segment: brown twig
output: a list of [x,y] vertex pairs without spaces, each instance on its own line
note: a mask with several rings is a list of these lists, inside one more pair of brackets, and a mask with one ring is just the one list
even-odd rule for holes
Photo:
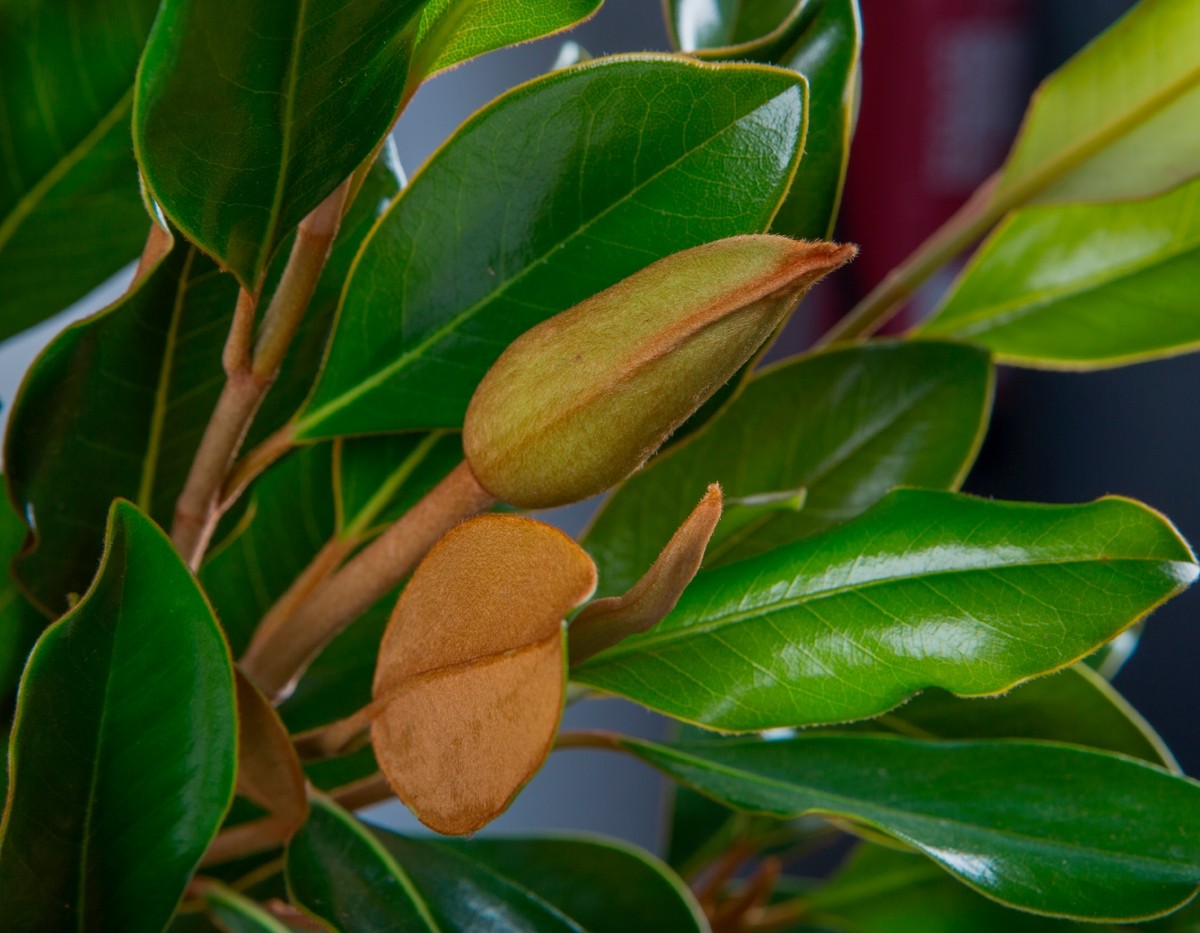
[[353,811],[386,801],[395,795],[382,774],[378,772],[367,777],[333,790],[329,795],[336,803],[348,810]]
[[176,507],[172,538],[177,548],[193,568],[198,567],[227,499],[221,493],[252,420],[275,378],[305,312],[329,254],[344,209],[350,182],[348,178],[301,222],[286,265],[255,338],[254,324],[259,295],[242,288],[223,355],[226,381],[198,449]]
[[308,596],[288,617],[273,625],[272,630],[253,643],[241,661],[243,669],[270,698],[284,696],[317,653],[348,624],[382,598],[408,574],[443,535],[461,521],[490,507],[496,500],[479,485],[464,460],[409,511]]
[[713,933],[735,933],[747,929],[746,923],[749,912],[762,906],[770,896],[781,873],[781,864],[777,858],[767,858],[762,861],[737,895],[723,900],[715,906],[710,915],[711,926]]

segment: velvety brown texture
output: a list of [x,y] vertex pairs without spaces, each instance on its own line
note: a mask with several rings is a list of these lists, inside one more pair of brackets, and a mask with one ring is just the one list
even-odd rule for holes
[[724,499],[720,486],[714,483],[709,486],[704,497],[677,530],[653,564],[636,584],[623,595],[596,600],[588,605],[573,621],[570,628],[569,651],[571,664],[579,663],[633,634],[649,630],[670,612],[701,566],[707,546],[721,516]]
[[730,238],[676,253],[526,332],[509,346],[480,383],[467,410],[463,436],[465,455],[479,484],[498,499],[523,507],[549,507],[577,501],[611,487],[639,468],[669,435],[724,383],[763,345],[793,306],[814,283],[855,256],[854,246],[759,235]]
[[381,645],[374,686],[377,712],[370,729],[379,765],[395,792],[425,824],[446,835],[472,833],[502,812],[548,754],[558,727],[565,683],[563,616],[590,595],[596,583],[594,564],[582,549],[559,530],[524,517],[489,514],[467,521],[449,532],[420,564],[398,602]]

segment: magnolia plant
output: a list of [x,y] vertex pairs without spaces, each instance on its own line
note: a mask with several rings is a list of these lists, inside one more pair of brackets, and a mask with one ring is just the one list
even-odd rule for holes
[[[1164,516],[1127,498],[1053,507],[957,494],[987,427],[996,364],[1085,370],[1176,354],[1200,345],[1195,279],[1200,238],[1200,1],[1145,0],[1039,88],[1007,162],[953,217],[810,351],[765,368],[754,365],[809,289],[853,258],[856,247],[830,242],[859,100],[860,26],[856,0],[668,1],[664,8],[677,53],[586,57],[505,93],[470,117],[406,183],[387,136],[421,82],[476,55],[566,29],[596,12],[598,0],[0,0],[0,339],[47,319],[138,257],[130,285],[113,304],[61,331],[32,365],[9,412],[0,539],[8,568],[0,588],[0,686],[7,737],[6,803],[0,834],[0,923],[6,931],[558,930],[1035,931],[1153,921],[1156,931],[1195,930],[1200,879],[1200,787],[1107,681],[1144,616],[1197,578],[1196,557]],[[583,748],[634,757],[676,785],[666,860],[596,836],[469,837],[503,812],[550,755]],[[598,694],[623,697],[680,723],[669,742],[561,729],[563,706]],[[983,240],[940,307],[900,339],[868,340],[931,273]],[[608,492],[580,541],[527,514]],[[433,832],[406,836],[361,822],[353,812],[396,796]],[[854,847],[830,879],[804,878],[796,854],[846,838]]]

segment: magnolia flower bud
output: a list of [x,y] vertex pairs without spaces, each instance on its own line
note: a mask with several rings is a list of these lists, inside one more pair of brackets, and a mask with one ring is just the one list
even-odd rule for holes
[[463,440],[468,464],[481,486],[498,499],[527,508],[551,507],[577,501],[607,489],[636,471],[661,444],[757,351],[804,293],[817,281],[855,256],[856,247],[759,235],[730,238],[674,254],[529,330],[509,346],[478,386],[466,413]]

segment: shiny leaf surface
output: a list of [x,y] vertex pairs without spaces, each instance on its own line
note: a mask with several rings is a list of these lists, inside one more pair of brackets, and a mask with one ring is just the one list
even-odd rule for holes
[[1190,129],[1200,121],[1200,69],[1195,52],[1200,42],[1200,7],[1191,0],[1142,0],[1120,21],[1043,82],[1032,101],[1020,133],[992,195],[993,202],[1013,205],[1031,201],[1092,201],[1143,197],[1163,190],[1200,173],[1200,138]]
[[236,284],[198,251],[179,243],[112,305],[64,330],[38,357],[26,377],[12,411],[5,451],[10,493],[34,523],[35,537],[15,570],[41,605],[56,613],[67,609],[69,593],[82,593],[94,573],[103,541],[106,514],[113,497],[129,498],[161,525],[170,525],[176,499],[222,384],[221,351],[236,296]]
[[157,6],[157,0],[28,0],[3,4],[0,33],[0,341],[59,312],[137,257],[148,226],[139,195],[137,169],[129,145],[129,120],[134,76],[140,52]]
[[10,761],[12,784],[0,840],[0,896],[8,929],[22,931],[84,930],[157,933],[166,925],[198,861],[212,839],[233,795],[237,728],[232,667],[224,640],[201,591],[163,533],[129,503],[118,501],[111,511],[105,554],[94,585],[74,609],[43,634],[34,651],[22,683]]
[[935,743],[890,737],[820,733],[775,741],[743,739],[660,746],[624,739],[624,748],[675,778],[737,808],[789,818],[810,811],[862,822],[922,851],[957,878],[1000,902],[1042,913],[1098,920],[1131,920],[1153,916],[1186,902],[1200,884],[1200,784],[1128,758],[1048,743],[997,741]]
[[1195,580],[1198,569],[1189,547],[1160,515],[1133,501],[1109,497],[1086,505],[1049,506],[978,499],[949,493],[898,489],[854,521],[826,534],[697,576],[672,613],[651,632],[631,637],[572,670],[573,679],[683,719],[732,732],[783,726],[843,722],[881,714],[918,690],[935,686],[968,696],[991,695],[1080,659]]
[[237,276],[245,287],[256,289],[280,241],[375,149],[390,128],[405,94],[408,64],[422,0],[374,0],[349,6],[337,0],[247,6],[234,0],[164,0],[146,47],[139,73],[134,108],[134,144],[147,187],[175,226]]
[[326,798],[314,796],[308,821],[287,846],[285,868],[288,888],[292,901],[313,917],[332,925],[340,933],[372,933],[383,930],[405,933],[412,931],[440,932],[422,895],[406,872],[363,824]]
[[460,425],[474,387],[508,343],[530,327],[602,290],[668,254],[722,237],[760,231],[767,226],[788,185],[804,137],[804,85],[800,77],[774,69],[747,65],[706,66],[664,56],[630,56],[599,60],[524,84],[478,112],[432,157],[390,209],[361,253],[348,284],[324,373],[295,430],[304,439]]
[[1103,677],[1081,663],[1053,675],[1028,682],[999,697],[963,699],[939,690],[925,692],[882,717],[862,724],[863,728],[891,730],[914,737],[950,739],[980,739],[1001,738],[1049,740],[1123,754],[1178,772],[1180,767],[1154,730]]
[[604,0],[428,0],[420,15],[413,69],[416,75],[431,75],[493,50],[530,41],[565,30],[589,18],[599,9]]
[[403,592],[382,639],[373,689],[371,739],[382,771],[395,792],[423,823],[444,834],[463,834],[476,831],[504,810],[541,764],[550,750],[561,714],[566,680],[564,616],[590,595],[595,586],[595,569],[587,555],[560,530],[524,517],[484,514],[461,524],[444,536],[418,567]]
[[667,0],[664,6],[669,31],[674,45],[686,52],[740,45],[757,45],[777,32],[794,33],[804,15],[804,0],[758,0],[748,3],[743,0]]
[[600,593],[607,595],[629,589],[651,563],[710,483],[719,481],[729,501],[800,488],[807,490],[803,508],[768,509],[728,534],[723,519],[706,560],[710,567],[752,556],[827,529],[862,512],[894,486],[956,487],[974,459],[990,409],[993,371],[985,353],[958,345],[915,342],[874,344],[829,351],[773,367],[753,377],[739,397],[703,433],[657,459],[621,486],[605,505],[583,541],[599,567]]
[[[677,25],[694,34],[691,50],[705,60],[724,61],[748,60],[785,67],[804,75],[809,84],[809,123],[805,152],[788,195],[771,227],[775,232],[805,238],[827,238],[833,230],[847,167],[856,114],[862,34],[858,0],[820,0],[799,4],[784,18],[788,4],[752,3],[736,2],[727,28],[710,32],[696,30],[709,3],[678,3],[676,15]],[[694,43],[707,34],[708,43]],[[760,32],[775,21],[771,32]]]
[[708,929],[690,892],[658,859],[629,845],[595,836],[453,841],[424,841],[382,832],[377,833],[384,846],[408,872],[427,899],[431,913],[443,930],[472,930],[485,916],[500,930],[587,933],[627,933],[631,920],[641,929],[686,933]]
[[1100,204],[1030,207],[1011,216],[975,255],[943,305],[919,330],[923,335],[961,339],[985,345],[1003,362],[1054,369],[1090,369],[1179,354],[1200,347],[1200,309],[1195,301],[1194,284],[1200,271],[1200,182],[1191,182],[1165,195],[1149,200]]
[[1014,933],[1113,933],[1114,928],[1016,912],[972,891],[920,856],[874,845],[862,844],[828,883],[804,895],[814,922],[823,923],[839,933]]

